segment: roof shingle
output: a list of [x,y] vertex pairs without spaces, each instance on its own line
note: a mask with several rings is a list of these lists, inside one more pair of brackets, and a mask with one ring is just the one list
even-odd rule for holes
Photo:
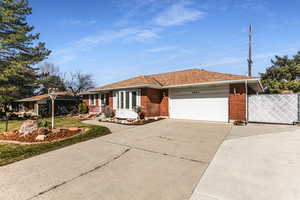
[[[21,99],[17,100],[20,102],[33,101],[37,101],[45,99],[50,98],[48,94],[42,94],[44,95],[40,95],[26,98]],[[67,91],[64,91],[56,93],[58,94],[58,97],[69,96],[76,96],[71,92]]]
[[121,81],[103,86],[95,89],[97,90],[106,89],[112,89],[125,87],[140,86],[144,85],[161,86],[165,86],[182,85],[187,84],[202,83],[219,81],[234,80],[249,79],[255,77],[251,77],[243,75],[236,75],[223,73],[213,72],[208,71],[201,69],[191,69],[187,70],[166,73],[143,76],[140,76]]

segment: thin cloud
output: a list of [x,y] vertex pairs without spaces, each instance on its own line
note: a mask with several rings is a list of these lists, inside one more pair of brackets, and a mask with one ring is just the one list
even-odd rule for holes
[[[240,63],[245,62],[247,61],[247,57],[233,57],[229,58],[225,58],[220,60],[216,62],[209,62],[203,64],[206,66],[213,66],[217,65],[232,64]],[[253,56],[253,59],[258,59],[271,58],[275,56],[276,55],[284,55],[289,54],[293,51],[295,51],[295,48],[289,48],[280,51],[274,52],[269,52],[257,54]]]
[[72,19],[66,19],[68,20],[64,20],[63,23],[63,24],[76,25],[92,25],[97,23],[97,21],[95,20],[88,20]]
[[166,26],[181,25],[186,23],[189,22],[198,20],[204,17],[205,13],[193,8],[188,7],[189,4],[185,2],[180,2],[182,3],[177,3],[172,5],[169,7],[164,11],[157,16],[153,20],[156,25],[162,26]]
[[147,40],[158,38],[159,36],[160,29],[150,29],[128,28],[121,29],[112,31],[104,31],[97,34],[87,36],[80,39],[71,43],[65,45],[65,47],[58,49],[53,51],[52,55],[52,59],[56,60],[60,64],[62,64],[73,61],[81,52],[86,52],[98,46],[117,41],[120,42],[130,43],[133,42],[143,42]]
[[146,52],[155,53],[157,53],[167,51],[173,50],[177,47],[167,46],[163,46],[165,47],[159,47],[146,50]]

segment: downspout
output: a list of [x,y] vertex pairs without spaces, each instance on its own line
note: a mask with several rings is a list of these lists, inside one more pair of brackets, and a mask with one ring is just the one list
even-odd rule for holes
[[247,80],[245,80],[245,110],[246,108],[245,113],[245,123],[248,124],[248,91]]

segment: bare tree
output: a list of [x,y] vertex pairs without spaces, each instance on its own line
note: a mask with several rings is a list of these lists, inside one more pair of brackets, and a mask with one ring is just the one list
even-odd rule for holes
[[46,62],[42,62],[38,67],[39,68],[38,79],[39,87],[36,92],[38,94],[44,94],[48,93],[48,89],[51,88],[57,88],[61,91],[65,91],[67,87],[66,88],[65,81],[65,74],[60,72],[58,67],[55,67],[54,64]]
[[39,73],[45,75],[54,75],[58,76],[59,74],[59,68],[54,66],[54,64],[52,63],[46,62],[44,62],[40,64],[39,67]]
[[69,78],[65,83],[68,89],[74,93],[77,94],[81,92],[95,87],[95,84],[92,78],[92,75],[90,74],[85,74],[81,72],[73,72],[69,73]]

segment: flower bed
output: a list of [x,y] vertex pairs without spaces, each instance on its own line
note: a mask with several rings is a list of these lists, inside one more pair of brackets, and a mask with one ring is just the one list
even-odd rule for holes
[[[31,133],[24,136],[23,136],[18,132],[20,131],[12,131],[6,132],[0,135],[0,140],[12,141],[29,143],[44,142],[48,142],[55,141],[71,137],[77,135],[78,135],[86,131],[85,129],[81,128],[71,128],[67,129],[59,128],[60,129],[47,130],[49,131],[45,134],[40,135],[41,129],[36,130]],[[42,136],[39,138],[38,140],[38,136]]]
[[124,119],[110,118],[104,118],[106,119],[102,119],[98,120],[101,122],[105,122],[121,124],[126,125],[143,125],[149,123],[150,123],[164,119],[165,118],[153,118],[137,120],[128,120]]

